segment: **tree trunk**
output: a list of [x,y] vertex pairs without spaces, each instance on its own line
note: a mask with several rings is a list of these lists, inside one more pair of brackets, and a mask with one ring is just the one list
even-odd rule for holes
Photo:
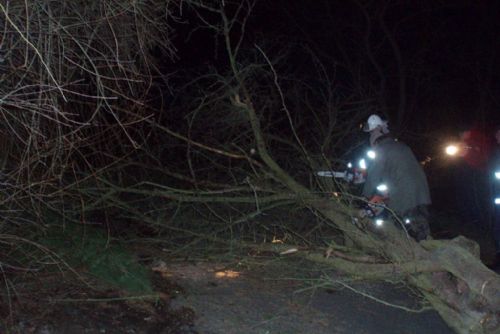
[[410,285],[418,289],[439,313],[449,326],[459,333],[497,333],[500,329],[500,279],[498,275],[487,268],[479,259],[479,248],[474,242],[463,237],[458,237],[452,240],[426,240],[419,243],[406,235],[403,230],[389,225],[379,230],[370,230],[370,222],[364,222],[365,229],[352,224],[348,212],[334,201],[318,199],[308,201],[308,205],[329,219],[343,230],[347,237],[351,238],[358,247],[375,256],[386,263],[373,263],[357,262],[354,257],[349,260],[337,256],[326,258],[322,253],[304,253],[307,258],[311,260],[330,264],[342,271],[369,279],[402,278]]

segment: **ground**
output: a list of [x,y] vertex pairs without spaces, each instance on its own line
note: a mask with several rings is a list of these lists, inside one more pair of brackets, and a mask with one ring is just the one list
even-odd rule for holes
[[[185,286],[188,293],[175,300],[174,304],[178,306],[187,306],[193,309],[196,315],[194,327],[198,332],[207,334],[238,333],[260,334],[269,333],[326,333],[438,333],[442,334],[453,333],[434,311],[410,312],[397,307],[405,307],[412,310],[420,309],[418,296],[403,286],[398,284],[361,282],[329,287],[322,287],[324,277],[342,282],[347,279],[337,272],[320,270],[298,260],[293,263],[288,260],[284,263],[269,263],[252,270],[238,270],[237,267],[230,269],[210,263],[199,263],[188,266],[182,265],[171,267],[172,275]],[[381,303],[391,303],[391,307]],[[293,275],[302,277],[293,279]]]
[[[3,302],[1,311],[5,319],[10,310],[14,313],[10,321],[5,321],[1,333],[34,333],[38,334],[89,333],[146,333],[215,334],[246,333],[250,334],[279,333],[431,333],[447,334],[452,332],[434,311],[412,312],[401,309],[417,310],[422,307],[420,297],[400,284],[365,282],[348,282],[345,277],[333,271],[319,268],[292,256],[285,258],[279,257],[235,259],[224,263],[213,261],[172,263],[161,261],[150,264],[156,290],[160,295],[158,299],[132,298],[111,290],[92,295],[75,282],[62,280],[57,276],[38,277],[36,286],[22,285],[21,280],[17,284],[19,288],[18,296],[11,298],[12,304],[10,308]],[[326,276],[331,280],[343,282],[343,285],[324,286]]]
[[[149,271],[154,285],[155,296],[133,296],[90,280],[91,286],[84,286],[75,274],[58,272],[29,274],[13,271],[3,276],[2,285],[9,287],[0,291],[0,333],[67,334],[91,333],[212,334],[246,333],[250,334],[325,333],[382,333],[386,334],[415,333],[444,334],[453,333],[434,310],[415,312],[425,306],[418,292],[410,290],[400,282],[362,282],[343,277],[340,273],[306,261],[295,255],[279,256],[271,254],[241,254],[208,259],[195,255],[180,260],[160,256],[162,249],[142,249],[136,252],[145,254],[143,263]],[[432,232],[439,238],[452,238],[460,233],[480,243],[483,261],[490,259],[493,250],[490,234],[470,224],[461,224],[449,218],[439,220],[442,224]]]

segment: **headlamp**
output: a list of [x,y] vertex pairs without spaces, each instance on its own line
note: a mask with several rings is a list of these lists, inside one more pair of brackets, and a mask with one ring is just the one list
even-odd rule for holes
[[455,156],[459,151],[459,147],[458,146],[454,144],[449,144],[445,149],[446,154],[451,156]]

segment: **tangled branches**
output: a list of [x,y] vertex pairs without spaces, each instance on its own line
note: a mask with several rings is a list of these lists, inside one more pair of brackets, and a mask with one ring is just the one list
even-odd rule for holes
[[122,155],[139,146],[143,135],[140,124],[149,116],[143,107],[152,92],[153,82],[157,64],[155,53],[164,57],[175,57],[175,49],[171,43],[171,30],[168,23],[175,19],[172,11],[178,3],[169,0],[133,1],[23,1],[13,0],[0,4],[1,41],[0,46],[0,97],[2,161],[7,163],[5,171],[28,199],[47,193],[64,183],[62,179],[68,174],[72,178],[83,170],[90,171],[110,163],[115,155]]

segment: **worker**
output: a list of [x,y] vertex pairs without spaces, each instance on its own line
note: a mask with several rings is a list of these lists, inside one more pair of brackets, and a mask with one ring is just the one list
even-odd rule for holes
[[418,241],[430,238],[429,217],[428,207],[431,203],[431,198],[426,176],[421,166],[410,148],[405,144],[392,137],[387,122],[375,114],[369,117],[363,129],[364,131],[369,133],[370,145],[375,152],[375,156],[367,171],[367,178],[363,188],[363,196],[370,198],[375,195],[382,185],[389,195],[385,205],[400,218],[409,235]]

